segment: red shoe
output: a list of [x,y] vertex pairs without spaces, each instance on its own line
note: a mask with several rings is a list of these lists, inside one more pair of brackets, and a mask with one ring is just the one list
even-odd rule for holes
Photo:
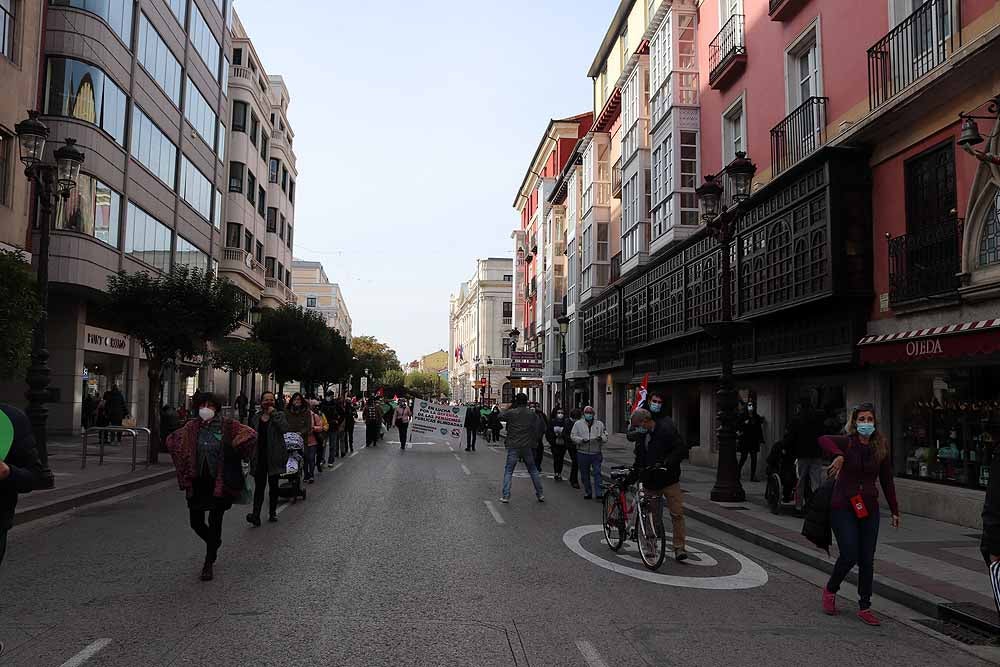
[[825,586],[824,588],[822,602],[823,611],[829,615],[835,615],[838,613],[836,607],[836,593],[830,592]]
[[870,626],[880,626],[881,624],[880,620],[876,617],[870,609],[864,609],[857,612],[857,617],[865,623]]

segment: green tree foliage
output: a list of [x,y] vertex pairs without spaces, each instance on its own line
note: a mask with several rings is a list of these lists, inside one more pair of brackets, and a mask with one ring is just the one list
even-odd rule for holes
[[40,301],[34,276],[30,265],[22,259],[18,253],[0,250],[0,378],[13,378],[23,372],[29,363],[33,329],[41,314]]
[[244,312],[237,287],[212,273],[185,266],[176,266],[169,273],[153,275],[143,272],[131,273],[121,272],[110,277],[104,307],[120,329],[138,340],[147,356],[150,387],[148,404],[149,426],[151,434],[150,461],[155,463],[160,442],[159,417],[162,400],[164,367],[179,358],[189,358],[205,353],[208,342],[218,341],[236,329]]
[[254,337],[270,349],[271,369],[281,392],[286,382],[296,379],[305,382],[314,380],[315,369],[311,368],[321,356],[329,338],[328,329],[321,315],[314,311],[308,310],[295,305],[285,304],[279,308],[264,310],[259,321],[254,328]]
[[270,371],[271,360],[269,347],[259,341],[253,340],[246,340],[226,339],[218,344],[212,355],[212,362],[214,367],[232,372],[241,376],[253,373],[266,373]]
[[425,398],[434,398],[443,395],[447,395],[448,389],[447,384],[437,373],[423,372],[418,371],[406,375],[406,386],[412,392]]
[[364,369],[368,369],[370,377],[375,384],[381,384],[386,372],[392,370],[403,370],[395,351],[386,344],[377,340],[374,336],[360,336],[352,339],[351,347],[354,355],[357,359],[353,372],[356,385],[359,379],[364,373]]
[[344,380],[350,372],[353,354],[345,339],[336,330],[324,327],[325,331],[320,334],[315,346],[310,346],[312,350],[312,356],[306,360],[304,374],[300,379],[312,390],[316,384],[325,386],[332,383],[338,383]]
[[405,394],[408,387],[405,380],[406,376],[402,370],[398,369],[390,369],[383,374],[379,384],[382,388],[386,396],[390,398],[394,395],[401,395]]

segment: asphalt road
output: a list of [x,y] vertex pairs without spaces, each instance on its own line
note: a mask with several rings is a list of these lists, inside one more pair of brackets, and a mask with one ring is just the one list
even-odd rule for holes
[[404,452],[390,442],[359,452],[309,487],[308,501],[282,506],[279,522],[252,529],[243,519],[246,509],[237,505],[227,516],[215,581],[198,581],[204,548],[188,527],[185,501],[173,483],[14,529],[0,576],[0,639],[7,643],[3,667],[229,665],[578,665],[592,667],[619,665],[981,665],[988,664],[908,625],[888,618],[880,629],[863,626],[844,600],[845,613],[833,618],[821,614],[819,587],[771,563],[758,549],[690,521],[691,564],[668,562],[650,578],[628,548],[618,557],[599,541],[600,505],[567,486],[545,479],[546,503],[537,504],[528,478],[516,478],[510,505],[498,503],[503,456],[481,442],[476,454],[439,444],[418,444]]

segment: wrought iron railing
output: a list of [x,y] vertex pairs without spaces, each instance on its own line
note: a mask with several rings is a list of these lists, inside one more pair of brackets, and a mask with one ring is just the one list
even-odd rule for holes
[[712,41],[709,46],[710,83],[714,82],[732,58],[746,53],[744,37],[744,16],[739,14],[733,14]]
[[874,110],[946,61],[954,46],[950,8],[951,0],[928,0],[867,50],[870,110]]
[[828,97],[810,97],[775,126],[771,131],[771,150],[772,172],[775,176],[785,171],[824,145],[826,140],[826,108]]
[[889,276],[889,304],[895,304],[954,292],[960,286],[961,248],[964,220],[959,218],[953,218],[936,224],[931,224],[888,240]]
[[621,198],[622,184],[622,161],[620,157],[615,163],[612,169],[611,178],[611,196],[617,198]]

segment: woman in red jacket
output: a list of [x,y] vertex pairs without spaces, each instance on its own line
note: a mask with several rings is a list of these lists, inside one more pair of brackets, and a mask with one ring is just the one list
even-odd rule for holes
[[846,428],[848,436],[821,436],[818,442],[827,455],[834,457],[829,469],[830,476],[836,478],[831,505],[831,524],[839,547],[839,556],[830,579],[823,593],[823,609],[828,614],[836,614],[836,594],[846,575],[858,565],[859,618],[868,625],[879,626],[881,621],[870,611],[873,582],[874,557],[877,541],[880,517],[876,479],[880,482],[891,512],[891,526],[899,528],[900,519],[894,484],[889,444],[885,436],[877,430],[874,406],[868,402],[854,408]]

